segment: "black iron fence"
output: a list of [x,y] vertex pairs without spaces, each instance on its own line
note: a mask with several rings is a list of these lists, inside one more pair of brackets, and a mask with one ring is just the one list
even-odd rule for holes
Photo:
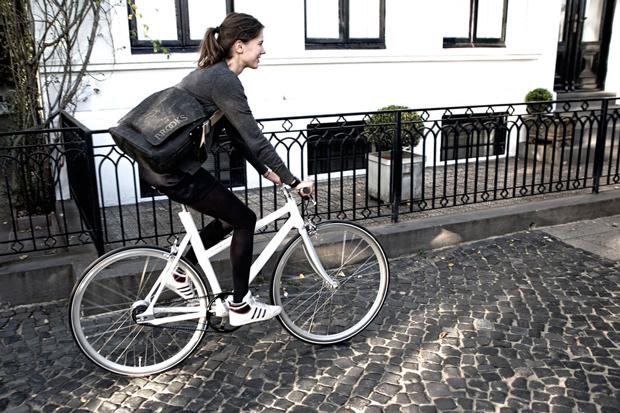
[[80,245],[94,242],[99,250],[103,252],[100,221],[98,217],[99,207],[97,203],[94,162],[92,144],[84,128],[80,129],[77,124],[64,124],[62,128],[55,129],[24,131],[0,134],[0,168],[2,175],[0,209],[0,235],[1,255],[26,253],[33,251]]
[[[305,212],[314,222],[329,219],[364,220],[387,217],[396,223],[402,215],[420,211],[558,192],[590,189],[595,193],[602,186],[620,183],[620,129],[617,99],[599,99],[528,104],[482,105],[263,119],[259,122],[263,132],[296,175],[315,180],[317,205]],[[169,244],[182,229],[176,215],[175,205],[141,180],[135,163],[118,150],[105,130],[91,131],[65,113],[61,129],[0,134],[0,164],[5,174],[0,190],[5,194],[2,208],[1,255],[94,242],[99,251],[126,244],[143,243]],[[213,150],[205,166],[262,217],[282,205],[279,191],[249,168],[239,153],[223,137]],[[210,218],[201,216],[202,224]]]

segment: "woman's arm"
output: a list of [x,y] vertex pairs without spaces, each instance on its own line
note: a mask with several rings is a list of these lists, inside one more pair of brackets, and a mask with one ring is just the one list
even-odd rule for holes
[[250,109],[241,83],[235,74],[231,72],[230,75],[221,76],[213,83],[212,96],[213,101],[219,109],[223,111],[227,119],[238,133],[241,140],[258,160],[271,169],[281,178],[284,183],[290,184],[296,180],[295,176],[291,173],[268,140],[264,137],[257,124]]
[[261,175],[263,175],[270,170],[252,153],[243,140],[234,126],[224,117],[221,121],[223,127],[226,131],[226,134],[229,138],[234,148],[239,151],[242,155],[257,171]]

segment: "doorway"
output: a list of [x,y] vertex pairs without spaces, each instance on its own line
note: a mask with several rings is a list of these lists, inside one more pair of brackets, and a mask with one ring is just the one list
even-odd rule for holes
[[616,0],[562,0],[554,88],[558,92],[581,92],[600,91],[604,90],[610,39]]

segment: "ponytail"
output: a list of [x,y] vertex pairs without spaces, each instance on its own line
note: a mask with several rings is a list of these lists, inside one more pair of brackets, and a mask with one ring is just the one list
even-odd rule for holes
[[220,31],[219,27],[214,28],[210,27],[206,32],[202,40],[200,47],[200,54],[198,62],[198,68],[204,68],[210,66],[222,60],[226,57],[226,52],[219,42],[216,36]]
[[257,37],[264,27],[256,18],[247,14],[234,12],[228,14],[220,26],[208,28],[201,42],[200,47],[198,63],[198,68],[206,68],[230,57],[233,44],[239,39],[243,42],[247,42]]

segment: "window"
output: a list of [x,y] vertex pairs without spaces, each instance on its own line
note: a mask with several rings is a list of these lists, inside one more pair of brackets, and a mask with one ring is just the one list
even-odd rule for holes
[[372,48],[381,49],[385,48],[385,0],[305,0],[305,35],[306,49],[335,49],[344,48],[357,49]]
[[308,174],[312,175],[321,173],[336,172],[357,169],[362,169],[366,167],[366,155],[368,151],[366,140],[360,136],[365,124],[363,121],[348,121],[345,126],[341,123],[331,123],[311,124],[307,125],[308,135],[307,143],[308,153]]
[[492,115],[452,115],[443,118],[442,122],[441,145],[440,161],[474,158],[480,158],[490,156],[504,155],[506,148],[506,118],[504,114],[497,113]]
[[195,52],[202,38],[207,27],[213,27],[219,25],[226,15],[234,10],[234,0],[128,0],[128,6],[131,49],[132,53],[152,53],[167,50],[173,52]]
[[449,4],[446,9],[452,11],[445,14],[445,27],[449,30],[448,37],[443,38],[443,48],[464,47],[505,47],[506,24],[508,0],[446,0]]

